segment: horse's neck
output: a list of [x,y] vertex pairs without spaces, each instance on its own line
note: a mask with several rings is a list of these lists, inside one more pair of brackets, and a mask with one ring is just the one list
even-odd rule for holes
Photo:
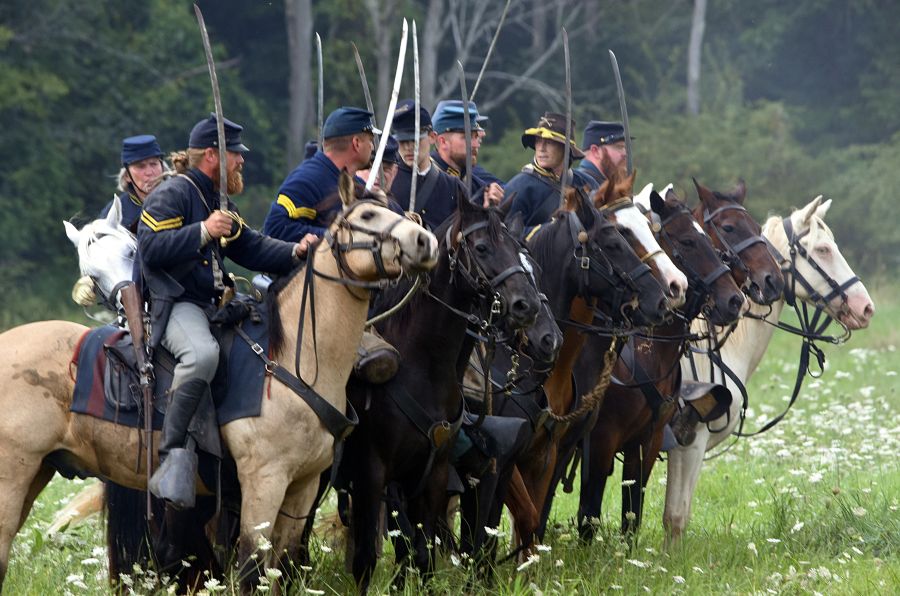
[[[368,310],[368,291],[354,287],[353,294],[343,285],[312,275],[311,292],[308,296],[304,318],[301,354],[301,377],[316,388],[335,389],[335,399],[344,400],[343,389],[356,356]],[[279,357],[283,365],[293,372],[296,355],[300,308],[307,271],[300,271],[282,291],[278,298],[278,307],[283,329],[284,347]],[[339,270],[333,254],[326,244],[315,253],[314,270],[333,277],[339,277]],[[312,319],[311,300],[315,301],[315,325]]]
[[[571,404],[573,398],[571,390],[572,378],[572,372],[586,341],[585,334],[571,326],[567,326],[563,335],[563,340],[558,359],[544,385],[546,394],[553,410],[558,413],[565,413]],[[587,325],[593,322],[593,310],[584,299],[579,297],[573,300],[568,314],[571,320]]]
[[654,329],[654,335],[659,336],[659,340],[648,339],[649,344],[648,358],[641,358],[642,366],[646,366],[651,378],[656,378],[670,371],[681,356],[683,340],[674,340],[670,338],[685,336],[689,330],[690,324],[682,320],[673,320],[673,322]]
[[[784,307],[784,301],[780,299],[774,303],[764,321],[745,316],[738,322],[734,331],[727,339],[721,350],[721,356],[726,365],[745,385],[757,368],[771,341],[775,328],[772,324],[777,323]],[[709,361],[705,358],[696,358],[696,362],[700,381],[709,379]],[[752,314],[762,316],[769,308],[751,303],[750,310]],[[703,323],[695,323],[694,331],[704,332]],[[722,372],[716,369],[715,378],[716,382],[722,382]],[[726,331],[722,331],[719,335],[720,340]]]

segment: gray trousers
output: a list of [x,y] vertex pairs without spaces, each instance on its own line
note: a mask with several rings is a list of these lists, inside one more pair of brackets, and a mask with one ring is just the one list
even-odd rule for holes
[[177,361],[172,386],[173,390],[186,381],[192,379],[202,379],[209,383],[213,378],[218,365],[219,347],[210,330],[208,317],[200,306],[185,301],[174,304],[161,344],[171,352]]

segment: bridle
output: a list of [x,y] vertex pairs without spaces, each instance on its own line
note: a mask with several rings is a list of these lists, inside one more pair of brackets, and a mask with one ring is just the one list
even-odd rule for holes
[[711,227],[722,246],[723,255],[722,259],[725,264],[731,267],[737,267],[747,276],[745,286],[750,283],[749,269],[740,257],[741,253],[752,246],[762,243],[768,245],[766,239],[760,234],[749,236],[734,245],[728,242],[724,231],[720,229],[715,218],[722,212],[734,210],[746,213],[749,219],[749,212],[742,205],[735,203],[730,203],[719,207],[710,212],[705,206],[703,212],[703,224]]
[[[599,208],[600,213],[605,213],[614,214],[619,211],[629,208],[635,208],[642,211],[642,208],[634,203],[632,197],[624,197]],[[655,250],[650,251],[642,257],[640,257],[641,262],[648,263],[657,256],[665,256],[666,254],[660,247]]]

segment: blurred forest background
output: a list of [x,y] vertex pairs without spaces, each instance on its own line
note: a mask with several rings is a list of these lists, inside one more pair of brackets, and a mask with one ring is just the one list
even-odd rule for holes
[[[853,268],[869,277],[899,271],[900,229],[893,193],[900,189],[900,136],[896,110],[900,104],[900,3],[884,0],[756,0],[514,0],[476,101],[490,120],[480,163],[507,180],[530,158],[519,142],[521,133],[545,110],[564,111],[564,73],[560,29],[567,26],[572,48],[573,98],[578,137],[587,120],[620,118],[607,49],[616,51],[622,71],[632,125],[638,184],[674,182],[680,193],[695,201],[691,176],[716,189],[730,189],[740,177],[749,184],[748,207],[758,217],[800,206],[819,193],[835,200],[828,219]],[[25,321],[55,317],[80,318],[68,292],[78,274],[75,252],[64,234],[62,219],[92,219],[113,194],[122,137],[155,133],[166,151],[185,148],[190,127],[213,108],[201,40],[190,2],[183,0],[4,0],[0,8],[0,266],[5,291],[0,309],[0,330]],[[299,160],[302,143],[315,136],[315,30],[323,37],[326,112],[341,105],[365,105],[350,43],[359,45],[382,121],[395,65],[402,16],[418,21],[424,105],[431,110],[438,99],[458,97],[455,60],[463,60],[471,90],[502,10],[503,0],[209,0],[200,2],[214,47],[226,116],[245,125],[245,141],[252,149],[244,170],[248,189],[238,200],[249,223],[260,226],[278,185]],[[401,96],[412,96],[411,45]]]

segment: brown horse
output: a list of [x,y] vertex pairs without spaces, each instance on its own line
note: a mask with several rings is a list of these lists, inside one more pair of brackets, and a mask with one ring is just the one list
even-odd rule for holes
[[[647,198],[652,211],[658,219],[660,245],[688,276],[689,286],[687,301],[670,323],[649,331],[645,337],[632,337],[625,346],[614,370],[615,380],[609,387],[600,406],[596,422],[584,446],[578,519],[581,536],[590,540],[594,531],[592,520],[598,518],[607,476],[612,473],[615,453],[624,452],[622,502],[622,531],[630,534],[640,526],[644,490],[663,442],[663,430],[675,411],[674,405],[681,387],[680,359],[688,341],[691,320],[703,311],[709,321],[716,325],[730,324],[739,317],[744,301],[741,292],[714,249],[709,238],[696,223],[687,207],[670,190],[664,200],[652,190]],[[576,378],[590,373],[601,353],[591,345],[597,340],[591,337],[576,370]]]
[[[139,443],[139,431],[69,411],[74,387],[71,360],[86,327],[65,321],[43,321],[20,326],[0,335],[0,378],[4,387],[0,402],[5,413],[0,424],[0,583],[5,576],[12,540],[24,522],[35,499],[56,471],[66,475],[98,476],[132,488],[145,489],[147,469],[134,465]],[[316,328],[307,309],[303,337],[297,337],[305,275],[294,275],[276,297],[284,347],[273,354],[276,361],[292,362],[299,348],[301,377],[312,381],[311,387],[341,412],[346,404],[345,388],[367,316],[368,292],[357,287],[348,293],[345,278],[373,281],[385,275],[398,276],[405,270],[423,270],[435,266],[437,242],[434,236],[373,200],[356,200],[351,178],[343,175],[339,192],[345,207],[329,228],[328,240],[320,243],[315,253]],[[259,554],[257,564],[271,567],[280,564],[286,575],[297,552],[305,517],[310,511],[322,471],[332,463],[334,439],[310,407],[286,386],[272,381],[259,417],[237,420],[221,427],[222,438],[236,464],[242,492],[239,563],[248,563],[261,543],[271,543],[272,549]],[[209,494],[209,490],[198,481],[198,494]],[[384,266],[380,273],[374,257],[379,256]],[[312,329],[324,330],[314,339]]]

